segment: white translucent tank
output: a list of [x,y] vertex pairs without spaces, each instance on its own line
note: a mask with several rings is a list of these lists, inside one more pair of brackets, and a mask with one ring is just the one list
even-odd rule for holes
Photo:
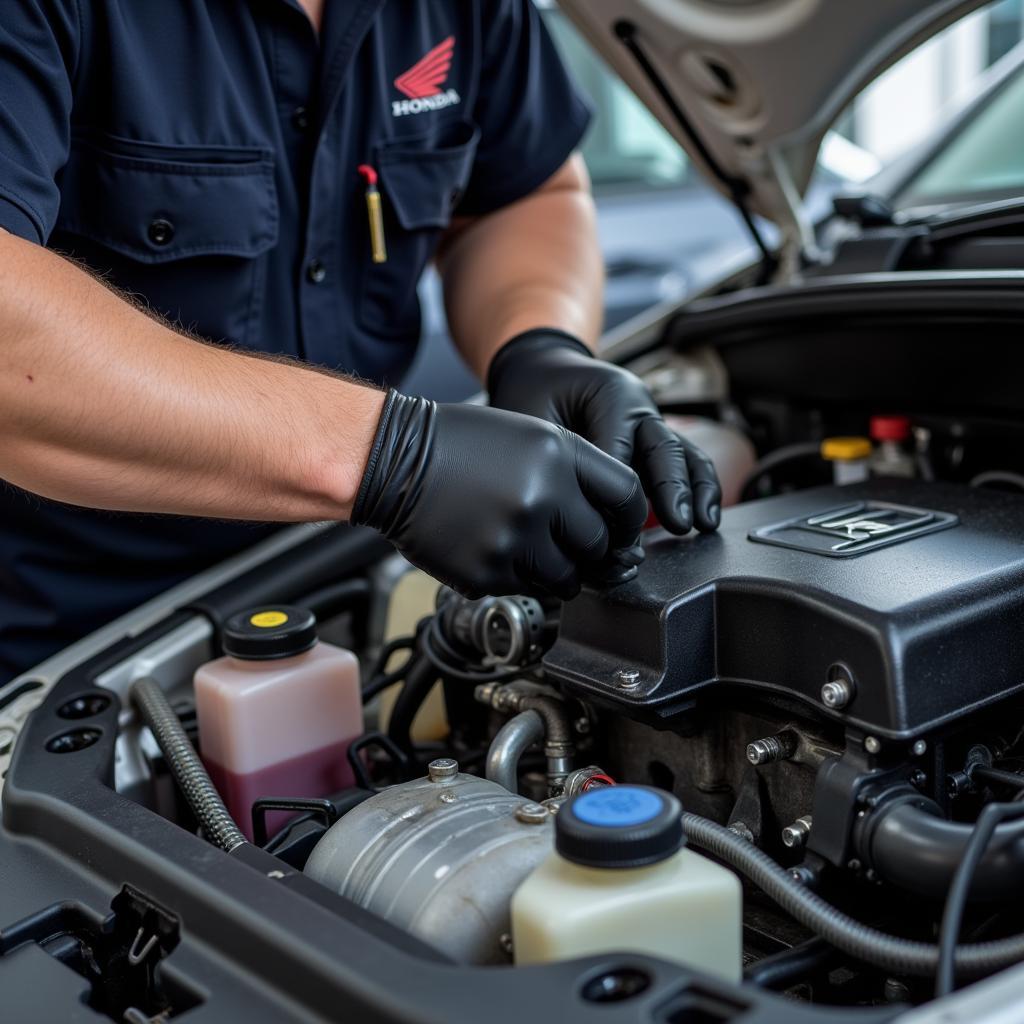
[[646,787],[623,786],[594,790],[565,803],[556,819],[556,849],[523,882],[512,899],[512,935],[515,963],[527,964],[575,958],[598,953],[631,952],[657,956],[730,981],[739,981],[742,968],[742,894],[740,880],[730,871],[694,851],[682,847],[681,808],[672,796]]

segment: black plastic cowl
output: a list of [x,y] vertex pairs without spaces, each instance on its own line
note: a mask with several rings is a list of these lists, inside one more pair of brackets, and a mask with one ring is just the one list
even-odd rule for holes
[[671,794],[646,786],[615,786],[596,789],[573,797],[562,806],[555,819],[555,846],[558,853],[567,860],[583,866],[614,869],[637,868],[657,863],[670,857],[685,845],[681,803]]

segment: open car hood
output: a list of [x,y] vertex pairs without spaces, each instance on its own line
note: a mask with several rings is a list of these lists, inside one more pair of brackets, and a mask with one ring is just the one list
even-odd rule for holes
[[560,5],[584,35],[681,144],[709,179],[738,205],[745,218],[757,213],[776,223],[782,231],[783,250],[791,255],[813,250],[812,234],[801,207],[823,135],[850,100],[881,72],[932,35],[986,0],[702,0],[560,0]]

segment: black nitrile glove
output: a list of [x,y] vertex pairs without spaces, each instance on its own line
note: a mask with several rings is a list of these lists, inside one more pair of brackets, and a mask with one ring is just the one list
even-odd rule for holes
[[646,517],[646,503],[637,474],[571,432],[533,418],[482,406],[437,403],[389,392],[350,521],[378,529],[413,563],[467,597],[515,593],[550,594],[567,600],[579,591],[581,577],[591,578],[612,549],[628,549],[637,542]]
[[639,378],[622,368],[595,358],[582,342],[561,331],[546,328],[527,331],[508,342],[493,359],[487,376],[491,406],[536,416],[579,434],[602,450],[637,471],[660,524],[675,534],[687,533],[694,524],[700,531],[713,531],[720,523],[721,489],[711,460],[699,449],[679,437],[664,422],[648,390]]

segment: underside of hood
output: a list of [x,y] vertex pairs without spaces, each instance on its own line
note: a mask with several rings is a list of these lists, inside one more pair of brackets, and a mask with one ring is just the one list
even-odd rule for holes
[[889,66],[944,27],[984,4],[984,0],[613,0],[560,0],[560,5],[583,34],[679,142],[706,176],[738,205],[745,219],[756,213],[776,223],[783,233],[783,255],[790,259],[813,250],[812,235],[801,207],[824,133],[854,96]]

